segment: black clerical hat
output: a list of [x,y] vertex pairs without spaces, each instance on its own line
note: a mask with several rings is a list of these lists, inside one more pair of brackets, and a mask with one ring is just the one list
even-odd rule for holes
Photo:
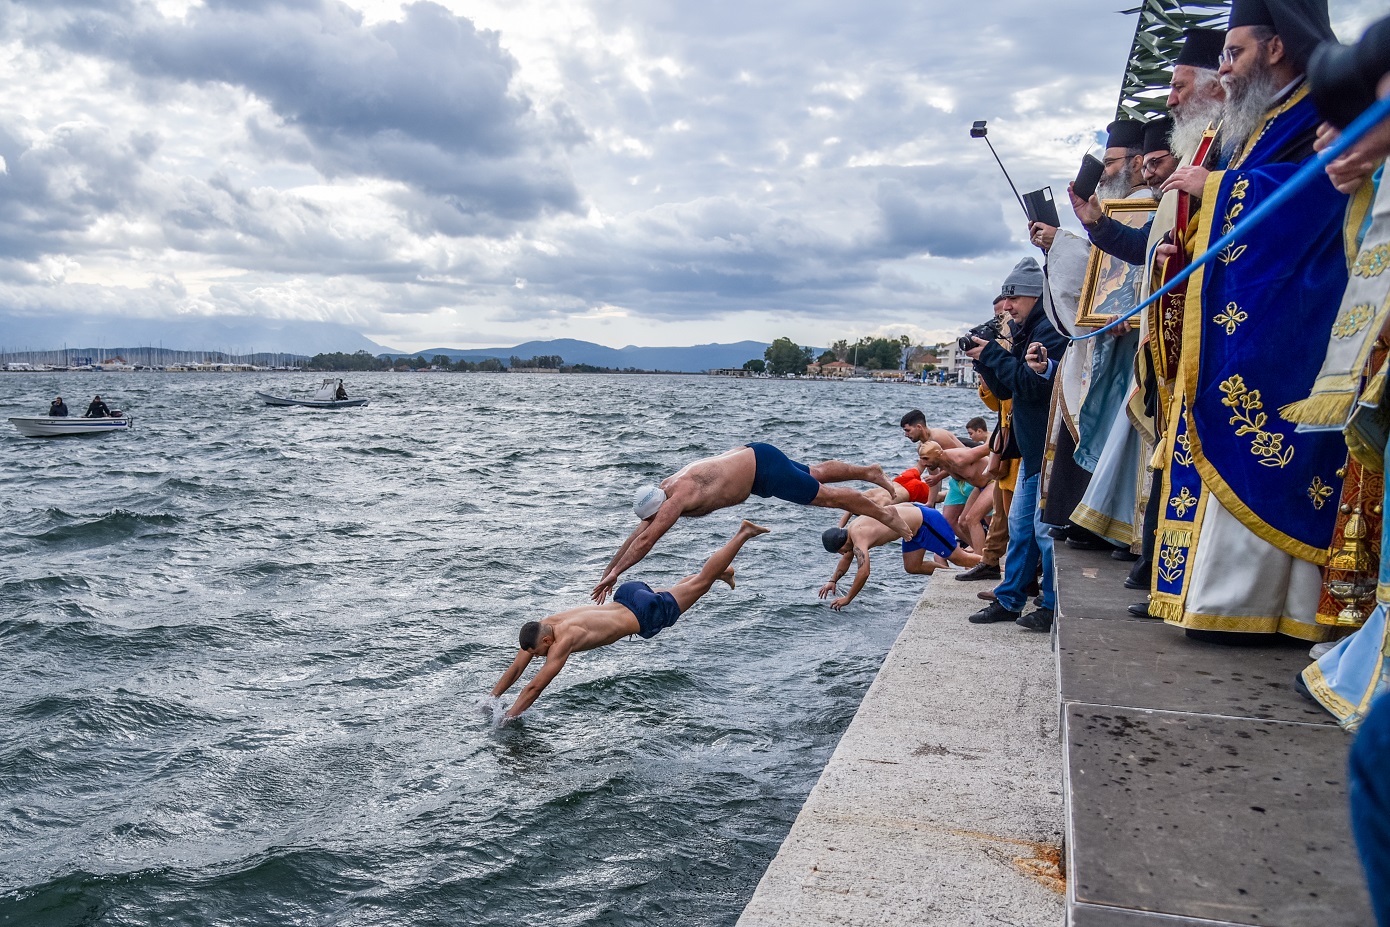
[[1144,128],[1144,124],[1134,120],[1119,119],[1107,125],[1107,148],[1122,148],[1129,149],[1142,147]]
[[1223,49],[1225,30],[1195,29],[1184,30],[1183,46],[1174,64],[1190,66],[1210,70],[1218,70],[1221,53]]
[[1161,116],[1146,123],[1144,127],[1143,151],[1145,155],[1155,152],[1162,151],[1166,152],[1170,150],[1170,144],[1169,137],[1173,127],[1173,119],[1168,116]]
[[1318,43],[1336,39],[1329,22],[1328,0],[1234,0],[1229,25],[1233,29],[1241,26],[1270,25],[1281,39],[1290,60],[1300,72],[1306,71],[1309,60]]

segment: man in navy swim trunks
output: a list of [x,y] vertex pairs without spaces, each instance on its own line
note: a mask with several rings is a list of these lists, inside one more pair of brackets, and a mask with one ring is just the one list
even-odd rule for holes
[[[869,550],[899,539],[898,535],[877,522],[861,518],[854,521],[847,530],[839,527],[827,529],[821,537],[827,552],[841,554],[840,559],[830,581],[820,588],[818,595],[822,600],[832,595],[838,596],[830,604],[831,608],[838,611],[850,603],[862,589],[870,575]],[[902,555],[904,571],[910,574],[931,575],[937,567],[935,563],[924,556],[927,552],[938,554],[958,566],[969,568],[980,562],[980,556],[959,547],[949,523],[939,511],[919,503],[903,503],[893,506],[914,531],[912,539],[902,541]],[[858,564],[851,587],[845,595],[839,595],[837,583],[847,572],[852,561]]]
[[670,589],[653,590],[643,582],[628,582],[619,587],[612,603],[576,607],[521,626],[519,637],[520,652],[491,691],[491,697],[501,697],[520,677],[533,657],[544,657],[546,663],[525,687],[504,717],[511,720],[525,711],[564,667],[569,654],[608,645],[634,634],[648,639],[673,624],[720,579],[734,588],[733,560],[744,543],[769,530],[744,519],[735,535],[708,559],[699,573],[684,577]]
[[878,465],[859,466],[833,460],[809,466],[790,460],[773,445],[755,443],[733,449],[718,456],[695,461],[653,487],[640,488],[634,508],[641,521],[612,558],[591,594],[594,601],[602,604],[624,571],[640,561],[681,516],[697,517],[744,502],[751,495],[779,498],[796,504],[838,508],[878,520],[902,538],[911,538],[913,533],[891,506],[878,504],[859,491],[827,484],[856,480],[871,482],[891,493],[893,486]]

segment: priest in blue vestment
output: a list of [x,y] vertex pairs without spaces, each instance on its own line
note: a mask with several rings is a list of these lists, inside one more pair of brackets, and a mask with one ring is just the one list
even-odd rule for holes
[[[1327,639],[1332,630],[1315,622],[1324,564],[1335,525],[1345,447],[1335,432],[1299,432],[1279,411],[1307,397],[1323,358],[1305,345],[1327,343],[1348,278],[1348,262],[1370,195],[1347,197],[1322,176],[1287,202],[1282,214],[1225,249],[1193,276],[1188,288],[1178,388],[1168,414],[1168,450],[1149,612],[1204,639],[1237,642],[1239,635],[1280,633],[1311,641]],[[1165,185],[1203,198],[1192,253],[1201,253],[1292,177],[1312,155],[1319,119],[1303,77],[1316,44],[1332,38],[1326,0],[1234,0],[1219,73],[1227,94],[1223,109],[1221,170],[1180,167]]]

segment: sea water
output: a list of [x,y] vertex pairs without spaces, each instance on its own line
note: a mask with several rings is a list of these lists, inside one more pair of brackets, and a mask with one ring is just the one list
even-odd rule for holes
[[732,924],[748,900],[924,585],[902,572],[892,547],[878,552],[870,585],[840,614],[815,598],[836,564],[818,540],[836,514],[764,499],[678,524],[627,577],[664,587],[697,568],[747,517],[773,529],[739,554],[736,590],[719,585],[662,635],[574,656],[527,716],[504,726],[489,690],[514,655],[521,623],[580,604],[632,527],[631,493],[694,460],[753,440],[774,443],[795,459],[875,462],[896,473],[916,458],[896,423],[913,406],[957,433],[982,407],[972,391],[899,385],[635,375],[365,374],[346,377],[351,395],[371,398],[368,408],[328,411],[263,406],[253,391],[310,392],[311,374],[0,374],[0,414],[42,415],[55,394],[80,410],[95,392],[134,418],[132,431],[89,438],[26,439],[6,425],[0,445],[0,923],[26,925],[311,925]]

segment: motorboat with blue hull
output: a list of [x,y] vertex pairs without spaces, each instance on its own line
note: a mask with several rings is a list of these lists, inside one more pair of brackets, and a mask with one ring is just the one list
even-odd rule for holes
[[369,400],[365,398],[354,399],[348,398],[340,378],[326,378],[312,396],[306,399],[278,396],[257,390],[255,396],[270,406],[300,406],[309,408],[330,409],[366,406]]
[[63,417],[51,416],[11,417],[7,420],[23,435],[29,437],[44,437],[106,433],[126,430],[132,428],[132,419],[113,409],[113,415],[102,417]]

